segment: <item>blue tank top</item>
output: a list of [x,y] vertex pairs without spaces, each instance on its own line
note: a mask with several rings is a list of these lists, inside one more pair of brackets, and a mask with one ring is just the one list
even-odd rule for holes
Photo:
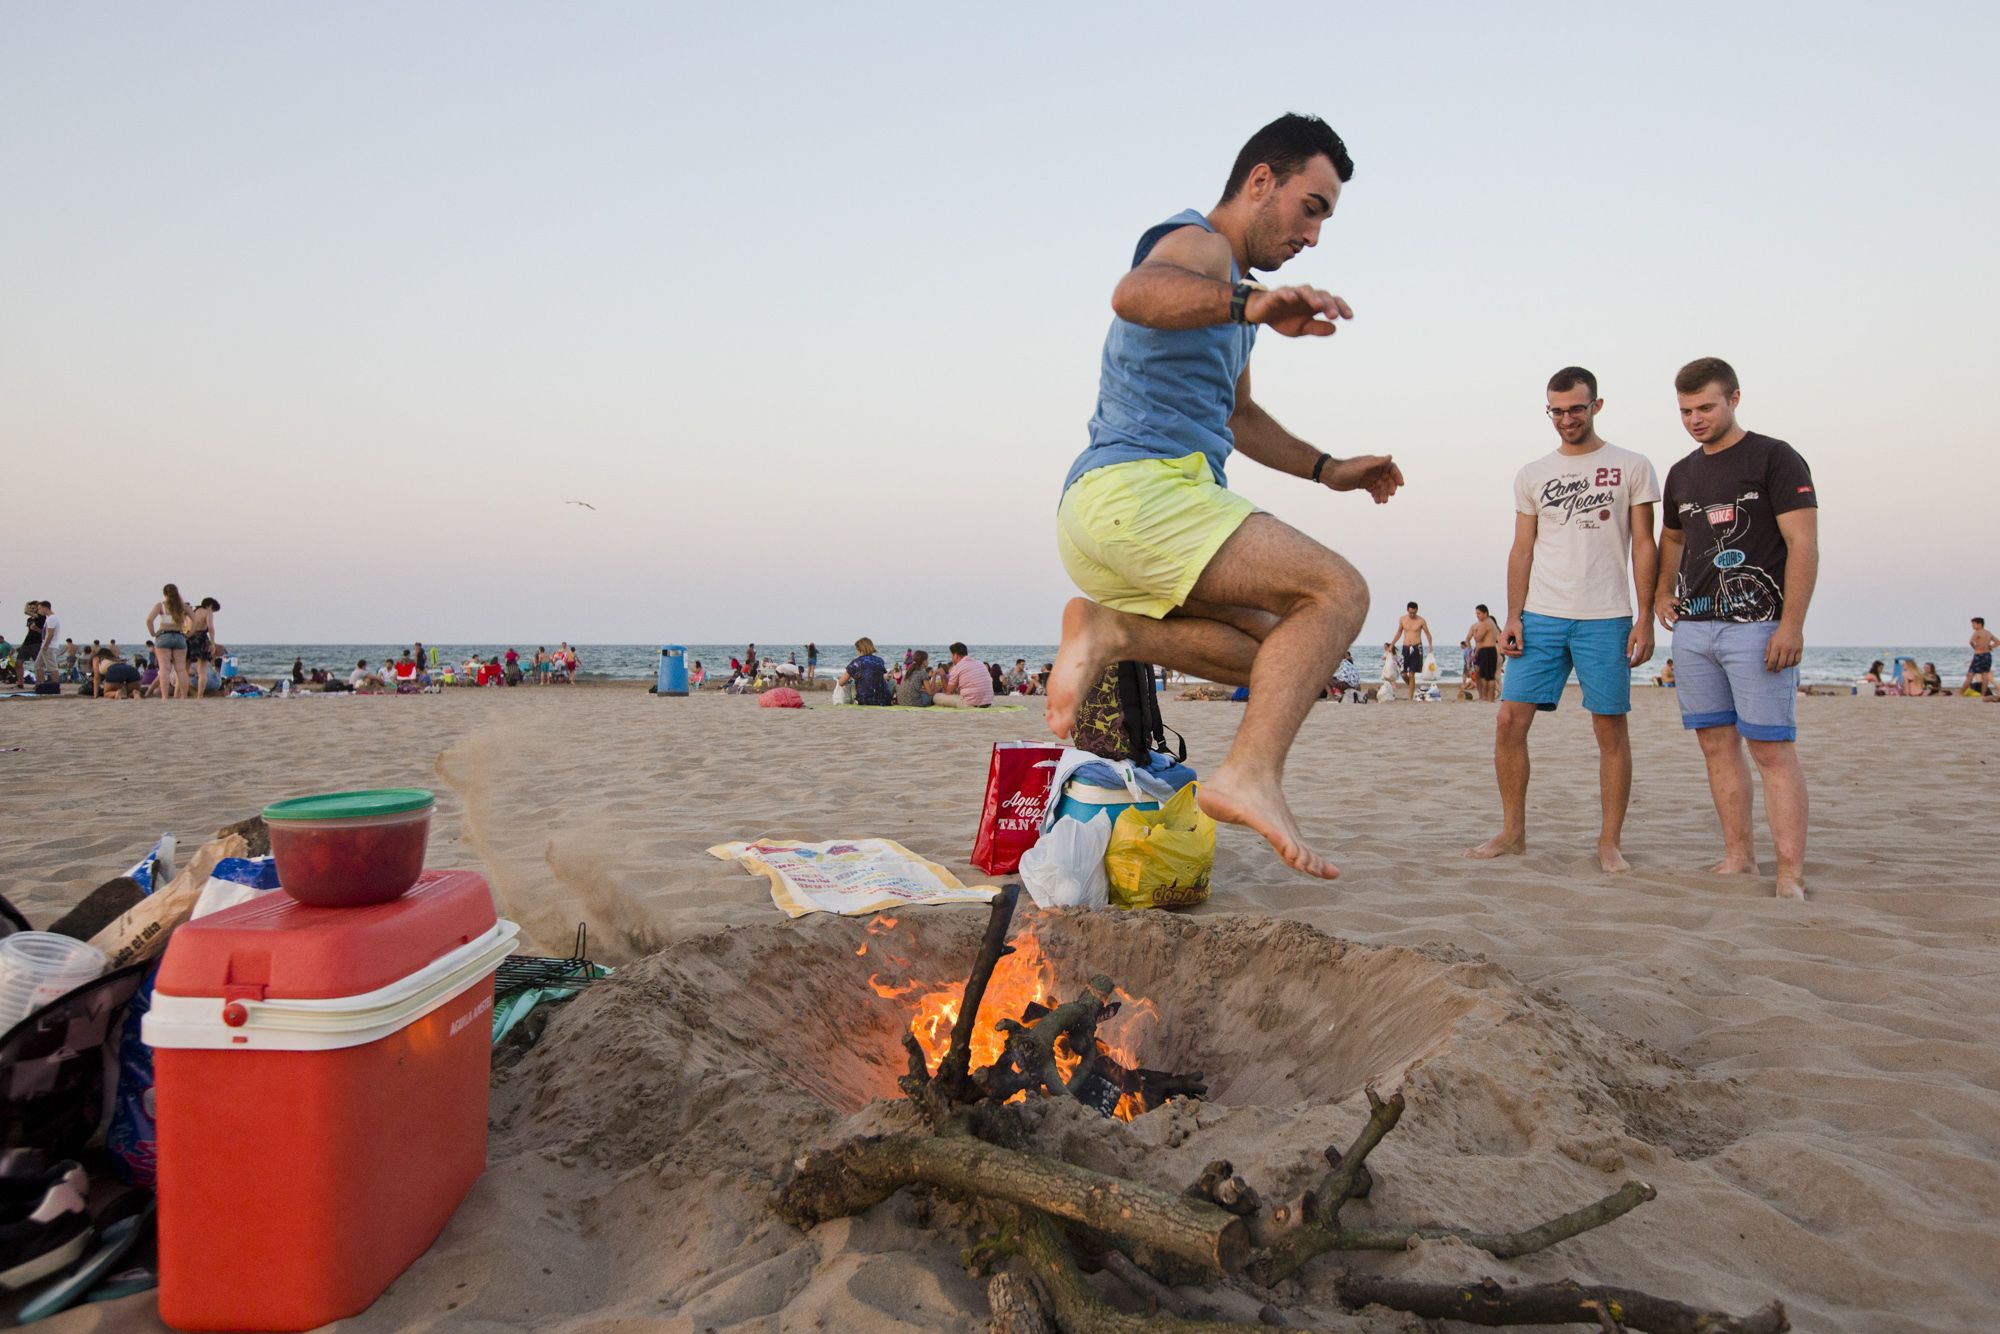
[[[1175,459],[1198,453],[1206,456],[1216,483],[1227,486],[1224,465],[1234,446],[1228,422],[1235,406],[1235,390],[1254,343],[1255,326],[1226,323],[1188,330],[1155,330],[1114,317],[1102,353],[1099,399],[1089,426],[1089,444],[1068,471],[1063,490],[1087,472],[1116,463],[1140,459]],[[1139,240],[1131,266],[1136,268],[1165,234],[1190,224],[1214,231],[1200,211],[1190,208],[1147,230]],[[1232,258],[1231,283],[1241,277]]]

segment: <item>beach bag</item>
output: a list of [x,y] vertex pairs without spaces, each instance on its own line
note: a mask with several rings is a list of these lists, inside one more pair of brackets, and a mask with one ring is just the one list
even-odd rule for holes
[[1178,759],[1186,760],[1186,740],[1175,733],[1176,746],[1170,748],[1159,708],[1153,667],[1149,664],[1129,661],[1114,664],[1092,687],[1080,705],[1072,738],[1076,747],[1108,759],[1144,761],[1154,750],[1172,751]]
[[763,708],[776,708],[799,709],[805,707],[802,697],[796,689],[781,686],[765,691],[759,698],[759,706]]
[[1020,741],[993,744],[984,800],[971,863],[992,875],[1011,874],[1019,868],[1022,855],[1037,842],[1049,800],[1054,769],[1066,748],[1055,744]]
[[1045,909],[1062,908],[1104,909],[1108,902],[1108,882],[1104,858],[1112,832],[1112,821],[1101,815],[1087,821],[1060,817],[1021,858],[1019,868],[1022,884],[1037,906]]
[[1216,824],[1196,806],[1197,783],[1189,782],[1157,810],[1149,811],[1133,807],[1120,813],[1112,829],[1105,857],[1109,905],[1124,908],[1163,908],[1191,906],[1208,900],[1216,845]]

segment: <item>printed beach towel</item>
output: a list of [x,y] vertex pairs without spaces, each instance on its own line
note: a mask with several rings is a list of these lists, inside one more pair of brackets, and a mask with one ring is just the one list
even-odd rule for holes
[[913,904],[986,903],[999,891],[993,886],[966,887],[949,870],[886,838],[866,838],[820,842],[774,839],[720,844],[707,850],[713,857],[742,863],[748,871],[769,878],[774,904],[794,919],[818,910],[853,917]]

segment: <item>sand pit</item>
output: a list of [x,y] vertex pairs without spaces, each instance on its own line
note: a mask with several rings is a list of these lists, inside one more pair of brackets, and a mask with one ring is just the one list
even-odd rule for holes
[[[1738,1103],[1731,1087],[1698,1079],[1655,1051],[1603,1032],[1489,964],[1444,951],[1353,945],[1301,924],[1263,919],[1030,914],[1018,926],[1037,938],[1066,994],[1085,971],[1108,973],[1160,1011],[1138,1053],[1150,1064],[1205,1073],[1210,1096],[1170,1102],[1125,1124],[1070,1103],[1045,1102],[1032,1116],[1038,1147],[1069,1162],[1179,1191],[1213,1158],[1226,1158],[1268,1198],[1290,1197],[1325,1175],[1324,1146],[1348,1141],[1366,1115],[1363,1086],[1401,1087],[1410,1106],[1401,1130],[1373,1158],[1378,1188],[1353,1216],[1511,1228],[1563,1213],[1731,1138]],[[770,1218],[767,1198],[801,1154],[856,1133],[914,1128],[896,1087],[916,994],[882,997],[870,979],[961,972],[976,948],[984,914],[913,910],[872,935],[866,922],[826,919],[732,929],[679,943],[632,964],[556,1016],[536,1047],[498,1078],[494,1157],[538,1156],[607,1177],[588,1214],[590,1234],[631,1256],[633,1290],[648,1289],[659,1313],[711,1324],[711,1304],[725,1299],[734,1319],[814,1313],[806,1277],[834,1267],[876,1276],[846,1291],[876,1318],[927,1328],[982,1328],[985,1294],[961,1269],[962,1216],[899,1196],[864,1215],[800,1232]],[[1447,1241],[1375,1258],[1370,1270],[1441,1279],[1483,1275],[1623,1277],[1596,1234],[1511,1264]],[[1330,1321],[1341,1317],[1323,1267],[1288,1289],[1293,1310]],[[674,1293],[658,1293],[660,1257],[696,1250],[707,1264]],[[1768,1294],[1691,1292],[1671,1281],[1665,1289],[1704,1304],[1756,1305]],[[900,1303],[872,1303],[913,1283],[931,1294],[921,1319]],[[1641,1227],[1644,1210],[1606,1230]]]

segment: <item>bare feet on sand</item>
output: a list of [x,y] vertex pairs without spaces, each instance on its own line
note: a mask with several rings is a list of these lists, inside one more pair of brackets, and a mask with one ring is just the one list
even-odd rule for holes
[[1212,779],[1200,782],[1197,799],[1199,807],[1214,820],[1244,826],[1265,837],[1284,862],[1308,876],[1331,880],[1339,875],[1338,869],[1308,847],[1277,782],[1239,781],[1224,763]]
[[1473,859],[1491,859],[1506,855],[1520,855],[1526,853],[1525,834],[1508,835],[1504,832],[1480,844],[1466,849],[1462,856]]
[[1758,869],[1753,857],[1739,857],[1731,855],[1709,868],[1709,872],[1715,874],[1754,875]]
[[1609,843],[1601,841],[1597,850],[1598,857],[1602,870],[1607,873],[1620,873],[1630,870],[1630,864],[1623,856],[1620,849],[1616,843]]
[[1084,694],[1115,656],[1105,643],[1106,618],[1118,614],[1081,597],[1069,601],[1063,615],[1060,645],[1048,679],[1045,715],[1051,733],[1061,740],[1070,739]]
[[1803,873],[1782,870],[1778,873],[1775,889],[1775,896],[1782,899],[1806,900],[1807,896]]

